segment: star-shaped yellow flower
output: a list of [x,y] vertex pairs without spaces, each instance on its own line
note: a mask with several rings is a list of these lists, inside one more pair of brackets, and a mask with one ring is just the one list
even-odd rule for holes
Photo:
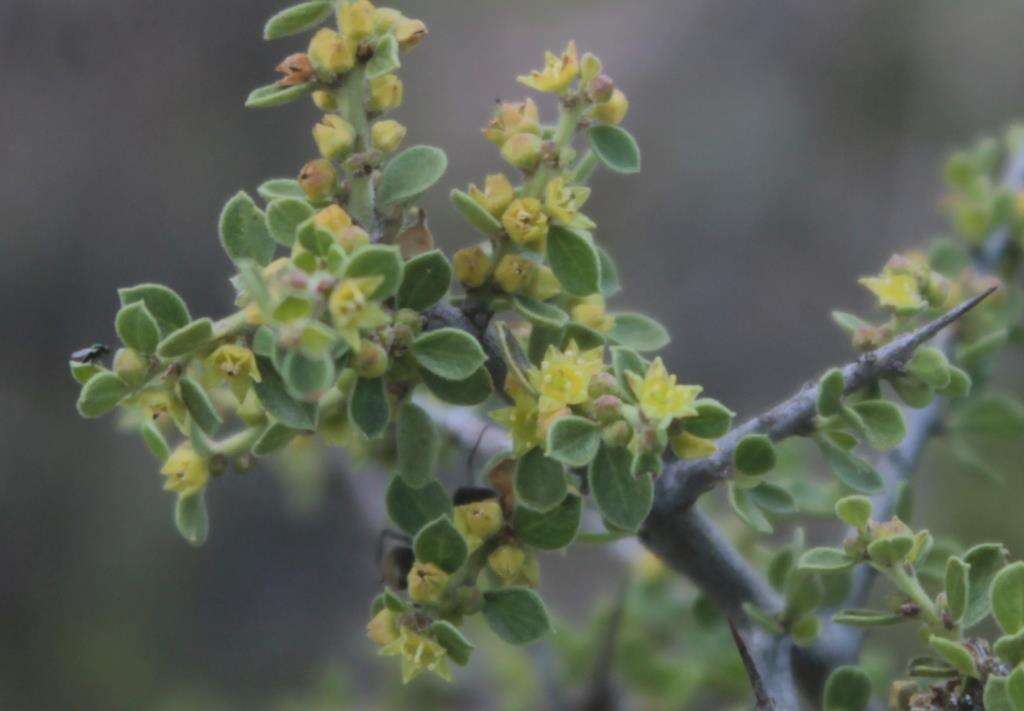
[[344,279],[336,286],[329,299],[328,307],[333,317],[336,328],[354,350],[360,347],[359,330],[364,329],[373,329],[386,323],[387,316],[378,304],[371,301],[369,297],[382,282],[382,277],[360,277]]
[[560,57],[550,52],[545,52],[545,66],[543,70],[534,70],[529,75],[519,76],[516,80],[527,86],[542,92],[559,93],[566,89],[579,74],[580,68],[577,49],[574,41],[570,41]]
[[654,421],[697,415],[697,411],[693,405],[702,390],[702,386],[686,385],[678,385],[676,376],[668,374],[660,357],[653,360],[643,378],[632,372],[627,373],[627,377],[644,415]]
[[603,348],[599,347],[581,352],[574,340],[570,342],[563,352],[550,345],[539,368],[532,369],[529,376],[532,385],[540,394],[539,409],[541,413],[551,412],[569,405],[581,404],[587,400],[590,381],[594,375],[604,371]]
[[571,227],[586,229],[592,229],[596,226],[589,218],[579,212],[590,196],[591,191],[588,187],[566,185],[565,177],[558,177],[548,182],[545,191],[545,201],[544,206],[547,213],[555,222]]
[[447,651],[441,644],[430,638],[403,626],[397,639],[381,648],[380,654],[384,656],[402,656],[402,678],[403,684],[408,683],[424,671],[432,671],[446,681],[451,681],[451,675],[447,658]]
[[919,290],[918,283],[914,277],[904,274],[896,274],[886,273],[879,277],[867,277],[859,279],[859,283],[876,295],[881,306],[888,306],[898,310],[914,310],[924,307],[926,303]]
[[186,442],[177,447],[164,464],[160,472],[167,477],[163,488],[168,491],[172,491],[184,496],[193,494],[202,490],[208,482],[210,474],[206,461]]
[[513,398],[513,406],[497,410],[490,413],[490,417],[496,422],[502,425],[508,430],[513,441],[514,454],[517,458],[522,456],[535,447],[543,444],[543,438],[540,431],[538,405],[537,399],[522,388],[506,389]]

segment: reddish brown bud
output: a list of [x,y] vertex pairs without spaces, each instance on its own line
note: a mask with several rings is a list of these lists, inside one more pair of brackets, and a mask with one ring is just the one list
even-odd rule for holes
[[284,75],[282,78],[277,81],[277,85],[286,87],[304,84],[310,81],[314,73],[313,67],[308,57],[305,53],[296,53],[285,58],[274,70]]

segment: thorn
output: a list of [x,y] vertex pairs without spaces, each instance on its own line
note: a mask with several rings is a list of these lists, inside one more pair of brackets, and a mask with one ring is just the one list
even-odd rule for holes
[[766,691],[763,679],[750,652],[747,644],[739,632],[734,619],[730,615],[727,619],[733,639],[745,668],[755,696],[757,711],[774,711],[775,707],[773,701]]

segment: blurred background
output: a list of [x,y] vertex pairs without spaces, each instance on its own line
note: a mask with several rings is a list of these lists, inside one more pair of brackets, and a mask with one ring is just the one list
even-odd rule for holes
[[[0,708],[13,709],[335,708],[331,699],[346,698],[357,708],[402,706],[394,668],[376,665],[363,633],[369,601],[377,589],[373,530],[341,467],[298,471],[286,487],[269,468],[218,482],[211,492],[212,537],[197,551],[179,540],[151,458],[138,440],[75,414],[76,385],[67,373],[67,354],[94,341],[112,342],[117,287],[151,280],[174,286],[197,314],[221,314],[230,308],[229,264],[216,240],[216,218],[225,200],[241,187],[251,191],[267,177],[290,176],[315,152],[309,133],[317,113],[308,103],[271,111],[244,110],[248,90],[272,80],[272,66],[305,41],[261,42],[261,27],[280,0],[87,0],[4,0],[0,5],[0,288],[2,329],[0,403]],[[587,212],[601,225],[597,235],[618,259],[626,291],[615,304],[657,316],[675,336],[666,359],[685,381],[699,383],[742,415],[764,407],[849,353],[848,342],[827,316],[832,308],[865,309],[870,304],[855,278],[877,270],[889,255],[945,228],[937,209],[942,161],[950,150],[1024,115],[1024,6],[1020,2],[735,0],[516,0],[407,0],[399,8],[429,24],[431,35],[405,62],[405,104],[396,117],[410,125],[410,140],[443,146],[451,158],[444,186],[425,202],[436,238],[449,253],[473,238],[447,203],[446,192],[498,168],[501,159],[479,133],[495,99],[523,96],[513,77],[540,64],[543,49],[559,49],[570,36],[599,57],[633,103],[626,123],[644,149],[644,171],[634,178],[599,174]],[[979,485],[932,454],[919,474],[918,523],[973,541],[1000,537],[1019,552],[1024,533],[1009,517],[985,515],[999,502],[1024,493],[1018,476],[1007,492]],[[597,597],[616,586],[615,566],[598,552],[578,551],[569,558],[544,561],[544,590],[558,614],[573,622],[587,616],[580,588]],[[462,708],[497,708],[483,671],[448,699]],[[1004,362],[1002,382],[1021,390],[1020,352]]]

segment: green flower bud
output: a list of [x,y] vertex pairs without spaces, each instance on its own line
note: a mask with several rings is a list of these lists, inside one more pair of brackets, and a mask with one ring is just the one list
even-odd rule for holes
[[488,556],[488,566],[503,582],[507,584],[513,581],[521,572],[526,561],[526,555],[521,547],[510,545],[501,545]]
[[621,410],[623,403],[619,397],[609,394],[599,396],[594,402],[593,407],[594,417],[600,424],[605,425],[610,424],[622,418],[622,414]]
[[408,574],[408,592],[411,599],[418,603],[438,603],[448,581],[449,575],[433,563],[422,563],[416,562]]
[[623,394],[617,379],[611,372],[601,372],[593,376],[590,381],[588,388],[588,394],[590,398],[596,400],[606,395],[616,396],[620,399]]
[[598,121],[610,124],[618,124],[622,122],[627,114],[629,107],[629,103],[624,93],[616,88],[607,102],[600,103],[594,107],[592,114],[593,118]]
[[376,343],[367,339],[362,339],[358,351],[353,359],[352,366],[360,377],[370,379],[381,377],[387,371],[389,362],[387,353],[383,347]]
[[338,106],[333,94],[329,91],[325,90],[317,90],[312,95],[313,102],[317,108],[324,112],[332,112],[337,110]]
[[368,103],[369,110],[376,112],[382,112],[396,108],[401,105],[403,98],[403,83],[395,74],[386,74],[370,81],[370,97]]
[[113,362],[113,371],[130,385],[137,387],[144,382],[148,367],[146,360],[136,351],[130,348],[122,348],[116,352]]
[[307,54],[316,72],[323,78],[330,79],[336,75],[345,73],[354,67],[356,58],[356,44],[347,38],[328,28],[323,28],[316,33],[311,40]]
[[509,254],[503,257],[496,268],[494,276],[496,282],[505,293],[516,294],[523,290],[531,281],[537,267],[536,263],[522,256]]
[[455,252],[452,259],[453,269],[456,277],[466,288],[479,288],[489,279],[494,269],[494,262],[482,245],[474,245],[474,246],[461,249]]
[[313,128],[313,135],[319,151],[323,157],[327,159],[340,160],[347,156],[353,149],[356,137],[355,131],[351,124],[336,114],[328,114]]
[[309,199],[315,202],[321,202],[333,196],[338,187],[337,173],[329,161],[321,159],[308,162],[301,170],[298,179],[299,183]]
[[633,428],[624,420],[618,420],[618,421],[604,427],[601,433],[603,442],[610,447],[624,447],[628,445],[633,437]]
[[593,54],[588,52],[583,55],[580,64],[580,76],[583,83],[589,82],[600,74],[602,70],[602,62]]
[[409,51],[419,44],[428,35],[428,29],[423,21],[416,19],[402,18],[395,26],[395,36],[402,51]]
[[589,82],[589,90],[591,95],[596,102],[600,104],[604,104],[612,100],[614,95],[615,87],[614,83],[611,78],[606,75],[599,75]]
[[539,136],[529,133],[517,133],[509,138],[502,147],[501,152],[503,158],[512,165],[527,172],[533,171],[539,164],[542,153],[542,141]]
[[383,120],[373,124],[371,131],[371,135],[373,147],[386,153],[394,152],[399,146],[406,135],[407,131],[406,127],[394,120]]

